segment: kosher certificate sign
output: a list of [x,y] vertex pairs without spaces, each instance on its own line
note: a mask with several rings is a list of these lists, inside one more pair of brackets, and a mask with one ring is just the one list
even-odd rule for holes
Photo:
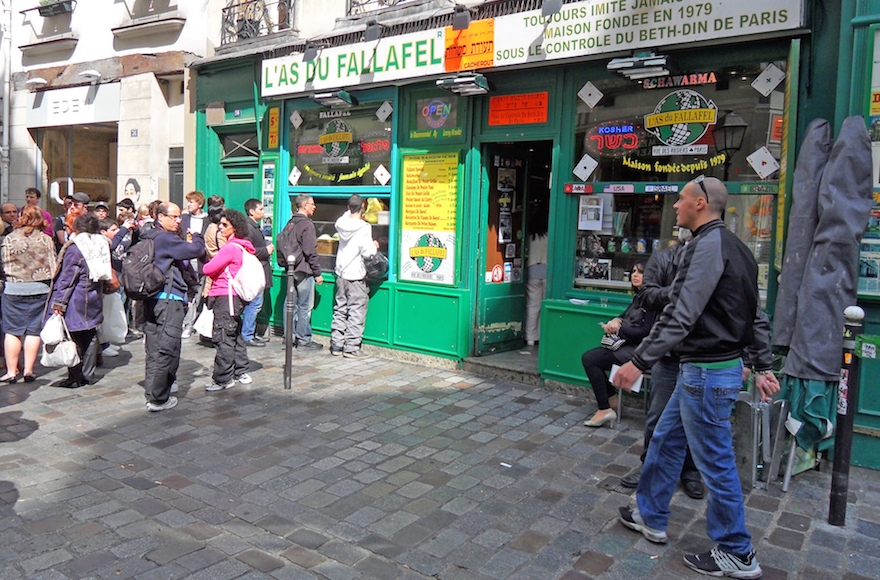
[[495,67],[578,57],[587,55],[671,45],[799,28],[802,21],[802,0],[764,0],[758,3],[735,0],[592,0],[564,5],[557,14],[544,18],[540,9],[495,18]]
[[401,259],[400,279],[454,285],[456,248],[457,204],[459,153],[439,153],[435,154],[408,155],[403,158]]

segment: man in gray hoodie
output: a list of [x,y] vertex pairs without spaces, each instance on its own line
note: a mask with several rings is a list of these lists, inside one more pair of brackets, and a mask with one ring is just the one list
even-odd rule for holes
[[348,209],[334,224],[340,239],[337,253],[335,272],[337,277],[333,317],[331,325],[331,354],[348,358],[365,358],[369,357],[361,348],[362,338],[369,298],[369,290],[363,258],[374,255],[378,249],[378,243],[372,239],[371,226],[364,219],[365,205],[364,200],[357,193],[349,198]]

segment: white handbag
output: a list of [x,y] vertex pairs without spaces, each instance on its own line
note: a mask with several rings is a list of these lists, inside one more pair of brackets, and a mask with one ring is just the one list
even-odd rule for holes
[[40,363],[45,367],[71,367],[77,365],[81,360],[77,350],[76,344],[72,339],[66,323],[62,315],[61,319],[63,327],[64,336],[64,340],[54,345],[48,344],[44,344]]

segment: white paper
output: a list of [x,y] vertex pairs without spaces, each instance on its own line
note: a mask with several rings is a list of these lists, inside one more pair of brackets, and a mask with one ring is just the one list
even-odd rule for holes
[[393,111],[393,107],[389,101],[385,101],[377,110],[375,114],[380,121],[385,122]]
[[780,69],[771,63],[762,72],[751,84],[754,89],[766,97],[785,79],[785,73]]
[[374,176],[379,183],[383,186],[387,184],[391,177],[390,173],[381,163],[374,172]]
[[589,155],[585,154],[573,170],[574,175],[578,177],[582,181],[586,181],[592,174],[595,169],[598,165],[597,161]]
[[289,181],[290,185],[297,185],[302,173],[295,165],[289,174]]
[[303,118],[297,110],[295,110],[290,114],[289,120],[296,130],[301,126],[303,122]]
[[[630,389],[630,392],[636,393],[640,392],[643,380],[643,375],[640,375],[632,385]],[[609,377],[610,382],[614,385],[614,378],[621,367],[618,365],[612,365]]]
[[584,230],[597,231],[602,229],[604,212],[603,209],[603,199],[594,195],[581,195],[579,201],[578,226],[578,230]]
[[598,104],[604,95],[592,82],[588,81],[580,90],[577,94],[580,99],[592,109]]
[[762,180],[774,173],[780,166],[767,147],[762,147],[747,157],[748,162]]

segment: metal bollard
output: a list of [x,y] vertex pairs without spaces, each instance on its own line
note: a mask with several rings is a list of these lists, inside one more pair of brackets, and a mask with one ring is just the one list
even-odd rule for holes
[[291,390],[292,374],[292,358],[294,327],[293,320],[293,315],[295,307],[296,295],[294,267],[295,261],[295,256],[288,256],[287,285],[287,297],[284,316],[285,316],[284,332],[285,350],[285,356],[284,373],[283,377],[285,390]]
[[844,313],[846,319],[843,344],[843,358],[838,392],[837,425],[835,436],[834,453],[828,523],[835,526],[845,526],[854,419],[858,394],[859,372],[859,357],[861,353],[856,353],[856,340],[862,330],[862,321],[865,315],[862,308],[855,306],[847,307]]

